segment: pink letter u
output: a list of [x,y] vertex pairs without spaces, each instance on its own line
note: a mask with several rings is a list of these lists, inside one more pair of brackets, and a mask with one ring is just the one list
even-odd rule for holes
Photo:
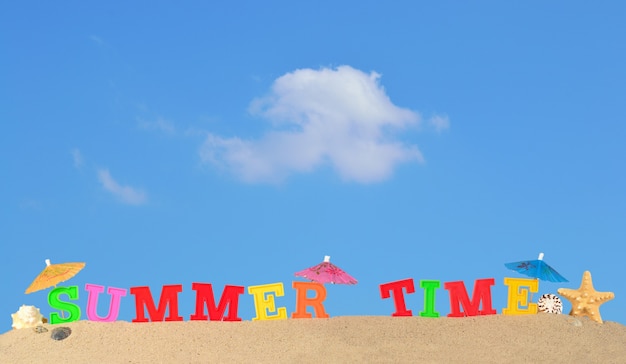
[[111,287],[107,288],[107,293],[111,296],[109,312],[106,317],[99,317],[97,313],[98,299],[98,295],[104,291],[104,286],[92,284],[86,284],[84,289],[88,291],[87,314],[88,319],[92,321],[107,322],[111,322],[116,320],[118,316],[120,308],[121,298],[126,295],[127,291],[126,289]]

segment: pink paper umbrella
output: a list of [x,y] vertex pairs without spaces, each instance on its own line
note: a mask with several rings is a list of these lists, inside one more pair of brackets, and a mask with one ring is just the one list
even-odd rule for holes
[[295,273],[295,276],[302,277],[318,283],[347,284],[356,284],[357,280],[335,265],[330,262],[330,256],[325,256],[324,261],[317,265]]

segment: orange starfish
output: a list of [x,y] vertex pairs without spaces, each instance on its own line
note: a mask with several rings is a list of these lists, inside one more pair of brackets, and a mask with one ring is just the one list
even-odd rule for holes
[[614,299],[614,292],[599,292],[594,289],[592,282],[591,273],[585,270],[580,287],[576,290],[572,289],[560,288],[557,292],[569,300],[572,305],[572,310],[570,311],[570,315],[575,316],[587,316],[599,323],[603,323],[599,310],[599,306],[607,301]]

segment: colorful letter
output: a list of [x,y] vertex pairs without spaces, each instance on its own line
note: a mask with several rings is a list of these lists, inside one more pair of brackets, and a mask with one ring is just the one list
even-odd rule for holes
[[88,319],[92,321],[109,322],[115,321],[118,316],[120,308],[121,297],[126,296],[127,290],[122,288],[108,287],[107,292],[111,297],[110,301],[109,312],[107,316],[103,318],[98,316],[97,312],[98,300],[98,295],[104,291],[104,286],[92,284],[86,284],[84,289],[88,292],[87,313]]
[[[535,293],[538,292],[538,279],[508,278],[504,277],[504,284],[509,287],[508,292],[507,307],[502,310],[503,315],[512,315],[535,314],[537,313],[537,304],[529,302],[529,292]],[[527,306],[527,309],[520,309],[520,306]],[[527,288],[521,288],[523,287],[529,287]]]
[[440,280],[420,280],[420,287],[424,289],[424,311],[419,312],[421,317],[439,317],[439,313],[435,309],[435,290],[440,287]]
[[[309,306],[313,307],[316,317],[321,318],[327,318],[330,316],[324,311],[323,301],[325,300],[327,292],[324,286],[320,283],[308,282],[301,282],[293,281],[292,286],[296,291],[296,311],[292,313],[291,318],[312,318],[312,314],[307,312],[305,307]],[[315,291],[315,296],[311,298],[306,297],[309,290]]]
[[163,285],[158,308],[155,307],[149,286],[133,287],[130,288],[130,293],[135,295],[136,303],[136,312],[137,318],[132,320],[132,322],[148,322],[144,314],[144,304],[151,321],[163,321],[164,314],[169,303],[169,315],[164,321],[183,321],[182,317],[178,315],[178,305],[177,294],[182,291],[182,285]]
[[395,307],[395,311],[392,315],[393,317],[406,316],[412,316],[412,311],[406,309],[406,306],[404,296],[402,289],[405,288],[408,295],[415,292],[414,283],[412,278],[386,283],[379,286],[382,299],[386,299],[390,297],[390,292],[393,292],[393,299]]
[[[280,307],[276,310],[275,301],[275,296],[279,297],[284,296],[284,288],[282,282],[277,283],[267,284],[263,285],[251,286],[248,287],[248,293],[253,295],[256,313],[256,317],[252,318],[252,321],[260,320],[281,319],[287,319],[287,312],[285,307]],[[269,315],[268,312],[277,312],[273,315]],[[270,294],[275,292],[275,295]],[[265,295],[267,292],[267,298]]]
[[[214,296],[211,284],[201,283],[192,283],[192,289],[196,291],[196,313],[190,316],[190,320],[207,320],[209,317],[211,321],[239,321],[243,320],[238,315],[238,303],[239,295],[244,294],[244,286],[238,286],[226,285],[222,293],[218,306],[216,308]],[[229,307],[228,316],[224,319],[224,314],[227,306]],[[205,302],[208,310],[208,317],[204,312],[204,308]]]
[[58,296],[62,294],[66,294],[70,300],[77,300],[79,297],[78,290],[78,286],[71,286],[67,287],[58,287],[50,291],[48,297],[48,301],[50,306],[59,310],[68,312],[68,318],[60,317],[57,312],[50,312],[50,324],[55,324],[72,322],[80,319],[81,313],[80,307],[78,305],[68,302],[60,301]]
[[[482,315],[487,315],[496,314],[496,310],[491,307],[491,297],[490,286],[495,285],[495,280],[491,278],[489,279],[480,279],[475,281],[473,297],[470,303],[470,301],[463,281],[449,282],[444,283],[444,289],[449,290],[451,305],[451,313],[446,316],[451,317],[458,317]],[[463,306],[464,312],[460,311],[459,302]],[[479,310],[481,299],[483,303],[483,309]]]

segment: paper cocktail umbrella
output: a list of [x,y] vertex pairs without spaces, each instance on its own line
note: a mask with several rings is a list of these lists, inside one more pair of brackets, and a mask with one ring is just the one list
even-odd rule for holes
[[56,264],[51,264],[49,259],[46,259],[46,267],[34,280],[25,292],[27,294],[55,286],[60,283],[68,280],[76,275],[80,270],[84,268],[85,263],[79,262]]
[[295,276],[302,277],[318,283],[347,284],[356,284],[358,281],[340,268],[330,262],[330,256],[325,256],[324,260],[322,263],[295,273]]
[[540,253],[537,260],[530,260],[510,263],[506,263],[505,266],[510,269],[530,277],[541,280],[555,282],[568,282],[568,280],[561,275],[553,268],[543,261],[544,254]]

